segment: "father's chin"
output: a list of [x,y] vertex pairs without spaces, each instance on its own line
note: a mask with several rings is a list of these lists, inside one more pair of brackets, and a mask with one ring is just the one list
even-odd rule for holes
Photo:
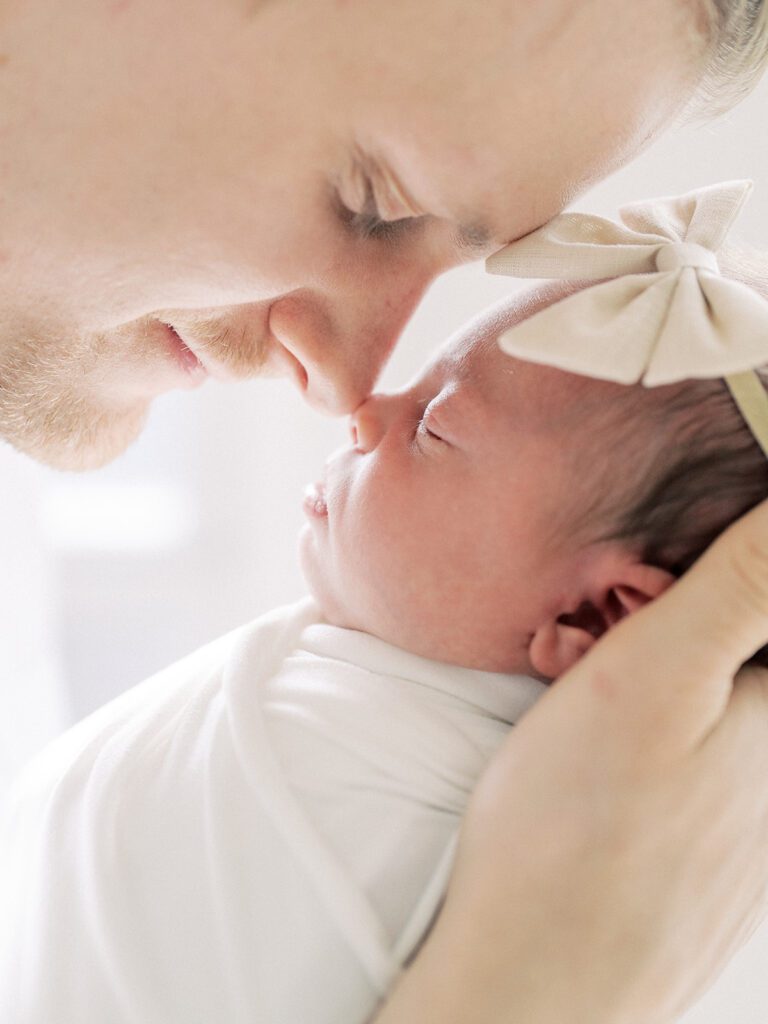
[[85,471],[97,469],[111,462],[121,454],[137,439],[145,425],[150,402],[146,401],[122,410],[92,408],[79,401],[70,406],[62,402],[52,404],[46,408],[28,409],[25,416],[21,410],[8,410],[0,401],[0,437],[20,452],[45,465],[61,471]]

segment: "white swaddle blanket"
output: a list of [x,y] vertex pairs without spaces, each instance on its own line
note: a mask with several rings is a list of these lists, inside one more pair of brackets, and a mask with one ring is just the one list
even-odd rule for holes
[[429,926],[445,889],[458,822],[477,777],[514,722],[544,689],[539,682],[439,665],[400,651],[372,637],[318,623],[314,605],[307,602],[275,612],[215,642],[135,688],[76,726],[35,759],[20,780],[3,834],[0,981],[0,1020],[12,1024],[350,1024],[368,1020]]

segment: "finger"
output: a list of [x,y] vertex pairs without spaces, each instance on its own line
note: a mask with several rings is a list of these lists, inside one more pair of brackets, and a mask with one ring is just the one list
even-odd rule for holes
[[[616,626],[573,670],[556,683],[562,699],[573,700],[572,711],[610,719],[601,723],[603,728],[618,729],[623,741],[670,743],[674,747],[695,745],[711,730],[722,715],[731,693],[733,677],[741,664],[768,640],[768,503],[763,503],[728,529],[683,578],[651,604]],[[587,708],[584,697],[585,686],[592,698]]]

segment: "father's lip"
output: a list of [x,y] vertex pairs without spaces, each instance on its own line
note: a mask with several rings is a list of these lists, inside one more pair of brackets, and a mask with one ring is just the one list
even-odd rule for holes
[[211,345],[201,340],[199,344],[191,334],[166,321],[161,321],[166,330],[172,335],[181,351],[189,359],[190,365],[194,363],[212,377],[220,381],[231,382],[249,379],[264,374],[268,375],[277,373],[292,379],[302,395],[306,394],[308,383],[308,375],[304,366],[288,347],[269,334],[253,345],[252,359],[247,364],[245,360],[228,362],[223,351],[218,359],[211,351]]
[[182,372],[187,375],[191,386],[201,383],[207,373],[207,368],[198,356],[171,325],[162,323],[165,335],[165,341],[167,345],[167,353],[176,363]]
[[218,380],[232,380],[237,379],[237,375],[230,370],[219,361],[213,358],[205,349],[203,345],[198,345],[186,332],[182,333],[172,324],[162,320],[163,325],[174,339],[180,353],[180,357],[190,365],[196,364],[198,369]]

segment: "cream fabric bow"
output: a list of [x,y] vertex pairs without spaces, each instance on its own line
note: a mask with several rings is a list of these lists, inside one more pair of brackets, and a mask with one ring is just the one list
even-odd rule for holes
[[750,181],[730,181],[678,196],[631,203],[620,210],[621,223],[590,215],[567,212],[489,257],[485,266],[490,273],[526,277],[600,282],[540,311],[499,336],[500,347],[511,355],[576,373],[626,384],[660,385],[693,378],[725,378],[751,429],[757,434],[752,418],[756,401],[762,406],[759,442],[768,456],[768,397],[752,369],[768,361],[768,302],[745,284],[720,276],[716,255],[753,188]]

